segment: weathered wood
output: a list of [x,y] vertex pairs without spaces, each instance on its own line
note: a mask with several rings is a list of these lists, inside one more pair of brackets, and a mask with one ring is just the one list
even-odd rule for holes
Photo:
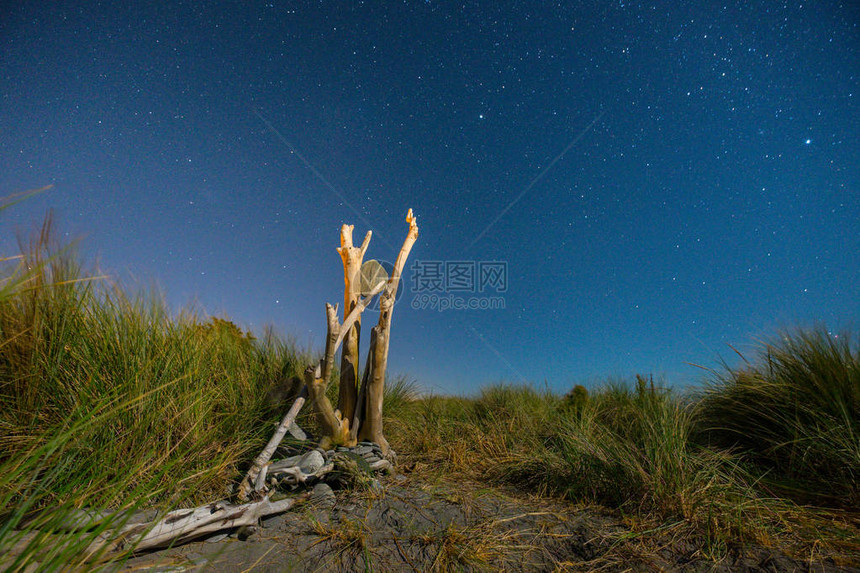
[[[367,385],[371,375],[373,361],[368,358],[365,363],[365,367],[358,395],[356,408],[350,430],[350,443],[357,443],[358,439],[358,432],[361,426],[365,416],[367,395]],[[370,356],[376,346],[376,331],[371,329],[370,349],[367,356]]]
[[335,445],[345,444],[348,439],[348,426],[340,416],[339,412],[335,411],[329,399],[326,394],[327,382],[322,376],[324,359],[316,367],[310,365],[305,372],[305,381],[311,397],[317,422],[320,427],[322,434],[320,446],[326,449]]
[[385,283],[379,283],[364,297],[360,297],[353,309],[342,325],[338,324],[336,309],[327,303],[326,310],[328,324],[325,353],[318,366],[309,366],[304,375],[317,421],[321,428],[322,434],[321,446],[328,447],[332,445],[350,445],[350,418],[345,418],[340,410],[335,410],[326,394],[336,351],[340,346],[351,326],[357,322],[361,314],[375,295],[385,288]]
[[254,488],[255,492],[261,492],[265,490],[265,486],[268,467],[268,464],[262,467],[254,482]]
[[380,295],[380,315],[378,323],[373,329],[376,335],[375,344],[368,356],[371,361],[371,373],[367,386],[367,393],[364,405],[365,413],[358,435],[359,440],[367,440],[379,443],[385,454],[390,448],[383,434],[382,410],[384,385],[389,347],[391,320],[398,287],[407,258],[418,236],[417,221],[410,208],[405,219],[409,225],[409,231],[397,258],[385,289]]
[[255,459],[252,465],[244,479],[240,485],[237,495],[238,499],[243,502],[248,501],[250,492],[254,489],[254,485],[261,470],[271,458],[277,448],[290,428],[304,403],[307,396],[307,385],[301,389],[299,396],[295,400],[292,406],[280,423],[272,437],[265,447]]
[[331,374],[333,367],[335,354],[337,350],[337,342],[343,338],[340,336],[341,328],[337,316],[337,308],[327,303],[326,304],[327,332],[326,343],[324,357],[320,363],[320,368],[321,372],[317,375],[322,378],[326,386],[331,378]]
[[389,450],[389,445],[383,433],[382,413],[383,403],[385,370],[387,366],[387,357],[388,345],[387,341],[388,331],[378,324],[372,328],[371,337],[373,343],[368,351],[369,375],[364,390],[364,412],[357,439],[374,442],[381,446],[383,453],[387,454]]
[[[352,421],[356,406],[358,386],[359,349],[361,321],[359,317],[349,328],[344,328],[344,342],[341,357],[341,365],[338,406],[343,418],[348,421]],[[357,305],[360,295],[361,280],[360,276],[362,263],[372,235],[372,231],[368,231],[360,247],[354,247],[352,237],[353,225],[343,225],[341,229],[341,246],[338,250],[343,261],[345,286],[344,293],[344,317],[348,316]]]
[[300,466],[293,466],[276,468],[269,474],[272,479],[277,479],[279,488],[283,483],[293,487],[307,483],[311,478],[318,479],[334,470],[335,464],[328,462],[316,470],[310,473],[305,473]]
[[44,510],[35,511],[27,515],[17,524],[16,529],[49,529],[54,532],[70,533],[90,530],[113,523],[129,524],[150,521],[158,514],[154,511],[113,510],[101,510],[89,508],[74,508],[69,510],[63,509],[55,513]]
[[351,313],[340,327],[340,335],[339,335],[335,345],[335,352],[340,345],[350,326],[361,317],[360,315],[371,301],[373,297],[380,293],[386,286],[386,282],[379,282],[374,288],[369,291],[367,295],[359,299],[358,303]]
[[348,329],[342,329],[338,322],[336,309],[327,303],[326,307],[327,321],[327,332],[325,356],[316,367],[308,367],[305,372],[305,381],[309,389],[316,417],[321,430],[324,447],[331,445],[345,443],[348,438],[348,423],[342,417],[339,411],[334,410],[326,393],[332,370],[338,343],[343,340],[341,332],[345,333]]
[[299,498],[292,498],[273,501],[267,496],[260,501],[241,505],[235,505],[222,501],[191,509],[182,509],[169,512],[154,524],[148,523],[140,523],[125,525],[118,530],[110,530],[99,536],[89,547],[88,552],[91,556],[103,550],[120,550],[128,548],[139,551],[175,544],[180,544],[201,536],[223,530],[244,526],[254,526],[261,517],[284,512],[291,508]]

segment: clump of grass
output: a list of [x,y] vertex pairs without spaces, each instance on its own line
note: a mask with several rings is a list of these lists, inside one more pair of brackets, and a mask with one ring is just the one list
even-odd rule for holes
[[[432,549],[435,553],[427,570],[436,573],[459,571],[494,571],[522,566],[527,555],[533,548],[521,541],[516,533],[505,531],[498,531],[493,520],[478,525],[460,526],[454,523],[449,523],[438,531],[413,535],[412,542]],[[516,555],[516,561],[511,556]]]
[[[0,297],[0,504],[7,512],[0,523],[0,553],[17,543],[14,570],[36,560],[44,567],[53,562],[67,564],[86,557],[80,553],[99,531],[86,532],[64,544],[53,543],[50,531],[31,518],[38,514],[44,523],[62,522],[74,507],[113,510],[156,505],[192,505],[225,497],[227,486],[242,475],[240,471],[268,440],[272,425],[283,412],[283,398],[272,401],[272,393],[290,383],[311,360],[294,346],[268,334],[261,342],[224,319],[209,319],[187,311],[174,316],[158,294],[127,295],[123,290],[82,267],[73,251],[54,240],[50,215],[34,239],[22,244],[22,254],[5,262]],[[12,531],[26,522],[23,533]]]
[[313,519],[311,525],[312,531],[319,537],[312,545],[327,544],[333,554],[331,559],[326,559],[321,565],[321,569],[356,569],[359,565],[359,559],[363,570],[374,571],[371,544],[373,532],[365,520],[354,518],[345,518],[334,524]]
[[739,459],[725,451],[701,447],[693,440],[694,412],[684,399],[642,377],[638,377],[634,389],[614,383],[595,394],[580,411],[579,415],[568,418],[562,426],[556,460],[566,485],[564,492],[573,499],[585,499],[664,521],[679,519],[715,538],[760,539],[766,536],[765,523],[772,520],[774,508],[758,495],[753,486],[754,478],[744,471]]
[[[4,508],[0,530],[0,568],[8,571],[31,570],[64,570],[91,569],[94,563],[108,556],[108,546],[101,542],[103,535],[110,539],[110,530],[119,529],[139,510],[146,508],[165,512],[185,501],[188,495],[176,496],[174,488],[167,486],[172,475],[181,475],[182,469],[176,460],[161,460],[161,465],[151,465],[152,460],[132,458],[119,476],[115,468],[100,465],[99,454],[88,446],[103,424],[133,404],[105,400],[92,411],[75,413],[74,422],[44,433],[40,442],[14,459],[0,462],[0,507]],[[113,560],[129,557],[132,546],[110,556]],[[90,467],[86,481],[82,481],[77,473],[80,467]],[[91,525],[70,530],[72,523]]]
[[466,436],[459,428],[469,429],[464,422],[466,411],[465,403],[461,398],[432,396],[425,396],[397,412],[386,421],[386,434],[392,446],[400,453],[406,452],[427,462],[440,472],[445,472],[465,465],[456,452],[465,452],[466,448],[461,446]]
[[15,295],[0,302],[0,429],[1,460],[13,459],[34,446],[53,430],[76,422],[75,416],[85,415],[105,399],[130,405],[102,421],[81,450],[98,453],[98,465],[88,458],[68,471],[84,482],[95,469],[114,468],[118,481],[131,460],[167,463],[174,459],[183,467],[182,475],[172,477],[175,487],[192,489],[200,499],[222,494],[226,483],[237,475],[239,466],[269,436],[265,418],[273,408],[266,396],[282,379],[297,375],[295,369],[300,363],[299,352],[269,339],[261,343],[225,319],[203,319],[189,312],[173,317],[160,297],[150,294],[131,297],[110,283],[79,280],[86,275],[73,255],[51,241],[50,219],[24,253],[21,264],[38,270]]
[[392,418],[396,417],[398,413],[409,407],[419,396],[419,387],[417,381],[405,375],[397,375],[387,379],[384,386],[383,405],[383,416],[386,418]]
[[712,443],[741,450],[769,472],[768,479],[785,493],[804,498],[856,507],[860,502],[860,362],[860,347],[847,335],[835,336],[821,328],[813,330],[785,333],[774,342],[763,345],[755,363],[718,374],[705,391],[698,409],[699,426],[704,438]]
[[655,384],[652,379],[638,377],[633,387],[617,382],[586,392],[578,391],[574,402],[528,386],[500,385],[486,388],[474,399],[424,398],[411,410],[412,422],[402,426],[410,433],[402,439],[428,464],[450,475],[516,485],[520,489],[618,508],[641,519],[683,522],[716,542],[726,539],[762,539],[767,536],[768,525],[778,518],[776,507],[762,498],[754,488],[755,479],[746,472],[737,457],[723,450],[702,447],[694,441],[694,411],[687,399]]
[[509,458],[519,452],[525,452],[537,440],[553,428],[549,422],[558,400],[548,392],[539,393],[528,386],[498,385],[484,388],[479,396],[471,399],[440,396],[427,396],[413,402],[393,419],[389,427],[395,427],[390,436],[395,447],[419,456],[441,473],[454,474],[467,478],[481,479],[497,465],[498,460]]
[[578,415],[585,406],[588,401],[588,391],[582,384],[576,384],[569,392],[564,395],[560,407],[566,414],[573,415]]

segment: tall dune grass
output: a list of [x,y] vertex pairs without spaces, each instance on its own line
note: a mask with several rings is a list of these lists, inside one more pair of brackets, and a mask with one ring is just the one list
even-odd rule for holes
[[719,374],[708,386],[698,407],[699,426],[705,440],[746,453],[768,472],[767,479],[787,494],[797,493],[804,498],[856,507],[860,504],[860,365],[860,346],[848,335],[836,336],[821,328],[813,330],[789,332],[762,347],[756,359],[745,367]]
[[289,379],[303,361],[296,348],[286,349],[261,344],[226,320],[202,320],[188,313],[174,318],[159,297],[152,294],[131,297],[106,281],[80,281],[83,274],[73,255],[51,245],[48,226],[24,254],[21,265],[38,270],[16,295],[0,302],[0,406],[0,426],[5,430],[0,437],[2,458],[13,459],[37,445],[45,433],[87,417],[103,403],[128,404],[101,421],[79,448],[98,453],[98,460],[86,459],[69,470],[82,482],[104,467],[116,468],[115,479],[121,480],[130,460],[148,460],[151,464],[176,462],[180,475],[164,476],[175,486],[192,492],[201,499],[222,493],[226,480],[237,473],[239,463],[268,435],[264,419],[273,413],[266,398],[278,381],[272,374]]
[[418,401],[413,408],[411,424],[403,424],[407,434],[399,436],[426,463],[448,474],[512,485],[529,491],[618,508],[642,518],[684,522],[716,539],[759,539],[766,535],[767,524],[777,518],[774,505],[766,502],[753,487],[755,479],[742,468],[741,460],[725,450],[702,447],[694,441],[694,411],[688,400],[641,377],[634,386],[613,382],[577,398],[573,408],[557,395],[525,386],[499,385],[483,389],[477,397],[470,399],[431,397]]
[[[783,335],[777,343],[765,346],[757,363],[727,371],[701,391],[685,395],[656,385],[652,379],[638,376],[633,384],[610,382],[589,391],[578,385],[565,398],[527,386],[498,385],[486,388],[473,398],[430,396],[414,402],[399,422],[400,434],[393,437],[416,456],[418,462],[443,474],[514,485],[519,489],[617,508],[641,521],[681,524],[712,552],[739,542],[790,539],[800,548],[830,543],[818,531],[832,531],[830,514],[798,506],[812,501],[857,510],[860,469],[860,354],[848,336],[835,337],[820,329]],[[850,527],[833,535],[834,547],[842,545],[841,538],[857,540],[857,531]]]
[[87,558],[82,551],[99,531],[84,533],[61,544],[52,542],[51,524],[58,524],[75,508],[121,509],[194,504],[226,497],[228,487],[269,438],[275,421],[284,412],[292,381],[314,358],[294,345],[269,334],[259,341],[226,320],[185,313],[174,316],[159,295],[150,292],[131,297],[114,284],[81,267],[72,249],[54,241],[50,216],[34,239],[22,245],[22,255],[5,260],[0,307],[0,509],[0,555],[17,543],[16,561],[0,564],[2,568],[22,569],[35,560],[45,568]]

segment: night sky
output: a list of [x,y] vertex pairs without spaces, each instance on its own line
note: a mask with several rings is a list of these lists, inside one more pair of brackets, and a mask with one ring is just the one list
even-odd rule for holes
[[[374,232],[367,258],[393,261],[406,234],[405,213],[413,207],[420,227],[393,320],[390,374],[407,374],[432,392],[469,393],[490,382],[531,382],[564,392],[573,385],[643,373],[677,386],[701,382],[705,373],[688,363],[714,367],[737,358],[728,343],[745,353],[782,327],[825,325],[835,332],[860,326],[860,8],[855,2],[504,2],[409,2],[20,2],[0,8],[0,196],[52,184],[54,189],[0,214],[0,248],[11,255],[17,229],[29,229],[53,207],[61,230],[71,238],[82,236],[83,254],[132,288],[158,283],[174,310],[190,304],[260,333],[266,324],[320,350],[325,336],[324,302],[342,302],[343,274],[337,248],[342,223],[354,224],[357,243],[369,228]],[[441,310],[441,305],[478,307]]]

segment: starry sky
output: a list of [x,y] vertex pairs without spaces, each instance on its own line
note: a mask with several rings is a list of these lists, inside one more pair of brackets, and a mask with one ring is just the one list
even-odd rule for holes
[[368,258],[393,261],[406,234],[405,211],[414,209],[420,228],[394,314],[389,373],[409,375],[432,393],[470,393],[492,382],[530,382],[562,392],[574,385],[644,373],[676,386],[699,383],[705,374],[691,363],[711,367],[737,359],[729,344],[745,353],[782,327],[815,325],[857,331],[860,307],[860,9],[855,2],[733,1],[453,2],[412,0],[401,2],[21,2],[0,7],[0,196],[52,184],[52,190],[0,214],[0,248],[14,250],[16,229],[29,229],[52,207],[66,237],[82,237],[81,251],[132,288],[158,283],[174,310],[191,305],[260,333],[266,324],[306,345],[321,349],[325,334],[324,302],[342,302],[343,270],[336,250],[342,223],[355,224],[356,242],[373,229]]

